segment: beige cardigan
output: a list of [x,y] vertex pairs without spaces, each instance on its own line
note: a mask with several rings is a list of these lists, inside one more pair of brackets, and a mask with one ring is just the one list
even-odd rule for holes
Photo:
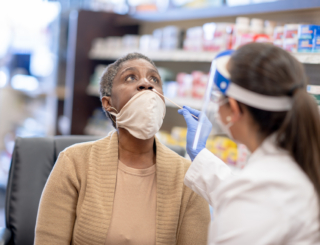
[[[62,245],[66,244],[89,245],[104,245],[112,213],[116,182],[118,159],[118,137],[116,132],[112,135],[97,141],[78,144],[72,146],[61,152],[45,186],[40,202],[35,233],[35,245]],[[210,219],[208,203],[183,184],[184,176],[191,162],[181,157],[163,145],[156,138],[156,169],[157,191],[156,232],[156,244],[169,245],[173,244],[186,245],[205,245],[207,240],[207,233]]]

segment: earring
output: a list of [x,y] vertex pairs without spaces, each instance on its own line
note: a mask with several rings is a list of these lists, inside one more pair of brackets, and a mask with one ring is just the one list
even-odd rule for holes
[[231,122],[232,119],[231,116],[227,116],[229,117],[226,117],[226,121],[229,122]]

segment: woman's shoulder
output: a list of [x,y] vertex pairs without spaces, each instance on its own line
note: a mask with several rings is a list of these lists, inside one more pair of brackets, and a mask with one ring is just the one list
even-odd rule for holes
[[107,144],[110,140],[111,136],[107,136],[98,140],[80,143],[75,144],[70,146],[63,150],[60,154],[65,156],[71,160],[73,161],[77,161],[81,160],[82,161],[86,159],[89,159],[93,146],[103,144]]

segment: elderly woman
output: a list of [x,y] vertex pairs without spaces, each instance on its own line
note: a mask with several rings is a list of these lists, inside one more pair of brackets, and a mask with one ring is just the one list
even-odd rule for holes
[[152,89],[162,93],[162,83],[155,64],[148,58],[138,53],[131,53],[107,67],[101,79],[100,88],[102,105],[108,116],[113,120],[117,130],[113,132],[107,137],[97,141],[79,144],[69,147],[61,153],[52,171],[44,189],[41,199],[38,214],[35,237],[35,244],[47,245],[51,244],[106,245],[118,244],[129,245],[171,245],[175,244],[186,245],[190,244],[199,245],[206,244],[207,230],[210,218],[208,206],[204,200],[183,184],[184,176],[190,164],[188,160],[181,157],[160,143],[155,136],[156,132],[160,129],[165,112],[165,105],[163,99],[156,93]]

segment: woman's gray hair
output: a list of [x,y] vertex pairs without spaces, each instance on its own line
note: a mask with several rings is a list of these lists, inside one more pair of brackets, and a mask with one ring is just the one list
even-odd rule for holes
[[[101,101],[104,96],[111,96],[112,92],[112,88],[114,79],[117,74],[119,69],[123,63],[130,60],[139,59],[143,59],[147,61],[151,64],[157,69],[156,66],[153,61],[144,55],[140,53],[134,52],[135,53],[130,53],[125,56],[121,58],[120,58],[113,63],[107,66],[105,70],[104,70],[100,79],[100,97]],[[112,121],[113,126],[116,128],[116,125],[114,121],[116,119],[112,115],[103,108],[103,110],[106,114]]]
[[100,79],[100,99],[105,96],[111,96],[112,91],[113,81],[118,72],[118,71],[122,64],[123,63],[130,60],[139,59],[143,59],[147,61],[153,65],[156,69],[156,66],[153,61],[144,55],[140,53],[134,52],[135,53],[130,53],[125,56],[121,58],[120,58],[113,63],[107,66],[102,75]]

